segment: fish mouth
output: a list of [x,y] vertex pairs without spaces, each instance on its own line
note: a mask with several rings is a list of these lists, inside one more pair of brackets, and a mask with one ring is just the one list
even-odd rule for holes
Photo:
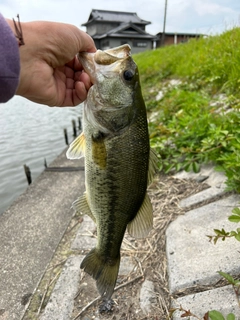
[[78,54],[78,58],[83,67],[84,71],[88,74],[92,83],[95,84],[96,82],[97,71],[97,67],[106,66],[108,66],[120,60],[123,60],[131,56],[131,47],[127,44],[123,44],[125,45],[119,46],[119,47],[106,50],[97,50],[95,53],[81,52]]
[[126,58],[130,56],[131,56],[131,47],[127,44],[125,44],[116,48],[109,49],[104,51],[98,50],[97,51],[95,54],[95,59],[96,63],[101,64],[108,65],[118,60]]

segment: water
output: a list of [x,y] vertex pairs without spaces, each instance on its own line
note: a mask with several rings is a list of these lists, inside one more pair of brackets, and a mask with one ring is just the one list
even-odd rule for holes
[[44,169],[44,159],[46,159],[48,164],[56,158],[66,147],[63,131],[65,127],[68,132],[69,142],[72,142],[72,119],[77,121],[79,116],[81,116],[81,106],[73,108],[53,108],[33,103],[21,97],[16,96],[5,104],[0,104],[0,214],[4,212],[11,204],[28,186],[23,166],[25,164],[30,167],[33,182]]

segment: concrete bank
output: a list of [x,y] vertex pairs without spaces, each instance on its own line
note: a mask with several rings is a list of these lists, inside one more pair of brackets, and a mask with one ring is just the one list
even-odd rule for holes
[[[38,285],[69,223],[72,217],[71,203],[84,191],[84,171],[68,171],[58,172],[44,171],[11,206],[5,213],[0,216],[0,320],[20,320],[24,314],[29,299]],[[73,167],[77,167],[84,164],[79,161],[70,161],[65,158],[65,151],[49,166]]]
[[[176,175],[177,178],[184,179],[197,179],[206,178],[205,182],[209,184],[210,188],[196,194],[180,202],[180,206],[186,209],[187,211],[183,216],[179,216],[176,220],[171,223],[166,232],[166,250],[168,263],[169,283],[169,289],[172,296],[179,297],[172,300],[172,307],[189,310],[202,320],[207,311],[216,310],[222,313],[226,317],[230,312],[236,316],[235,320],[240,319],[240,310],[237,297],[231,285],[221,282],[222,278],[217,271],[222,271],[238,278],[240,274],[239,251],[239,242],[233,238],[227,239],[223,242],[220,238],[215,246],[206,235],[214,235],[214,229],[229,231],[234,230],[239,226],[228,221],[228,217],[232,214],[232,208],[239,207],[240,199],[240,194],[227,194],[225,191],[225,177],[222,173],[214,171],[213,167],[209,166],[205,166],[199,174],[182,172]],[[179,320],[183,318],[180,316],[186,312],[177,310],[174,314],[173,320]],[[188,210],[192,205],[199,206],[193,210]],[[205,201],[211,202],[205,205]],[[194,316],[189,319],[196,319]]]

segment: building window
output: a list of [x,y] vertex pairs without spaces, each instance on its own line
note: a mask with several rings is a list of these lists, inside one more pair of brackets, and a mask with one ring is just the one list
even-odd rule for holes
[[143,48],[147,47],[147,43],[146,42],[138,41],[133,41],[133,46],[135,47],[139,47]]
[[104,47],[109,47],[109,40],[105,40],[101,42],[101,46]]

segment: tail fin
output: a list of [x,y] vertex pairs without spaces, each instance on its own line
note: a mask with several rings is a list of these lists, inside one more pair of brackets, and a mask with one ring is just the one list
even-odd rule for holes
[[116,259],[112,260],[107,260],[101,257],[98,253],[96,248],[93,248],[86,256],[83,260],[80,267],[83,269],[96,280],[96,282],[99,293],[107,299],[110,299],[113,293],[117,278],[119,269],[120,261],[120,254]]

